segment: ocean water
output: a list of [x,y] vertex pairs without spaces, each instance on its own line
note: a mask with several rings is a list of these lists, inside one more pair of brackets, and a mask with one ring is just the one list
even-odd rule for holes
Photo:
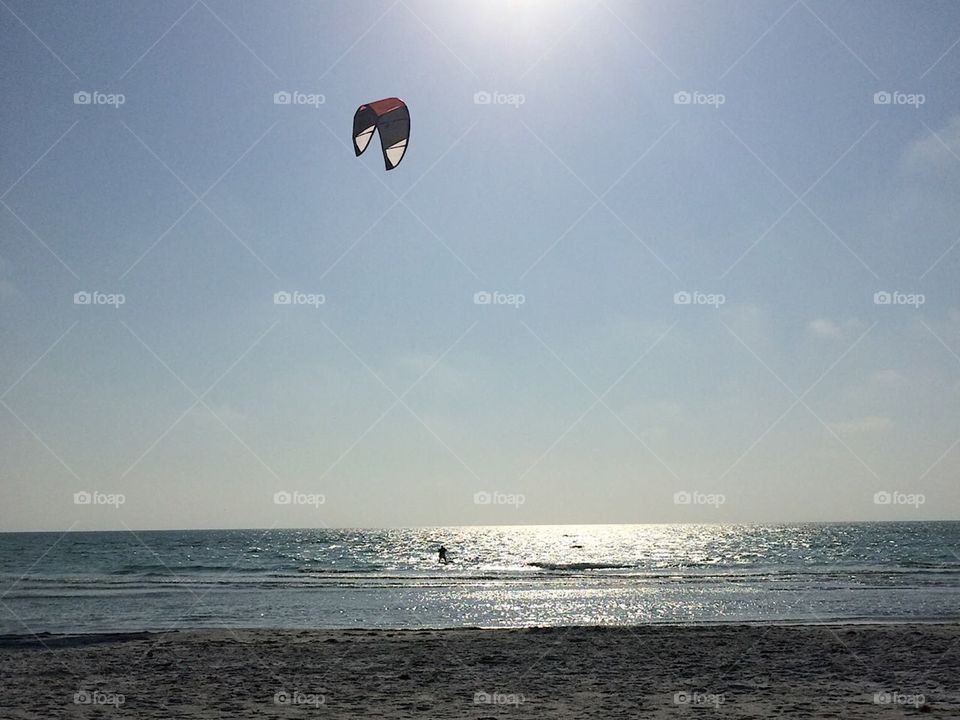
[[[651,525],[262,530],[0,534],[0,633],[154,630],[193,627],[342,628],[498,627],[539,625],[734,622],[887,621],[957,619],[960,615],[960,523],[954,522],[773,525]],[[437,547],[447,546],[452,563],[438,564]]]

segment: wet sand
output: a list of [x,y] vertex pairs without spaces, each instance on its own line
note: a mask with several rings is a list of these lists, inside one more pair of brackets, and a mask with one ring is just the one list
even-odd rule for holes
[[638,717],[845,718],[960,717],[960,625],[895,625],[648,626],[627,628],[569,627],[495,630],[321,631],[210,630],[136,634],[9,636],[0,639],[0,717],[7,718],[472,718],[634,718]]

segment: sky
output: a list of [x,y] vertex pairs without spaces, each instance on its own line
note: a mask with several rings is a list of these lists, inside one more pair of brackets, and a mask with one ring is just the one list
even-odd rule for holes
[[[960,519],[960,203],[960,5],[954,2],[617,2],[358,0],[348,2],[144,1],[60,3],[1,0],[0,10],[0,403],[0,530]],[[385,173],[378,140],[358,159],[351,149],[352,116],[358,105],[392,95],[405,99],[412,117],[409,150],[398,168]],[[296,103],[275,103],[281,92],[298,93]]]

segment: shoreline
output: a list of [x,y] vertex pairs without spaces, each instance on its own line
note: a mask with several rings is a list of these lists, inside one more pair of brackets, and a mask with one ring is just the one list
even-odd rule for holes
[[608,718],[689,716],[690,709],[704,709],[719,717],[846,718],[900,717],[930,712],[936,717],[960,716],[960,622],[924,623],[715,624],[701,625],[575,626],[488,629],[326,630],[197,629],[160,632],[5,636],[0,639],[0,679],[6,691],[0,705],[11,719],[101,717],[107,703],[115,716],[144,718],[295,717],[319,710],[334,720],[363,717],[489,718],[507,713],[534,718]]
[[960,630],[960,615],[953,618],[854,619],[812,620],[807,619],[762,621],[742,620],[718,621],[714,620],[681,622],[667,621],[636,624],[592,624],[493,626],[470,625],[460,626],[376,627],[319,627],[309,628],[278,626],[203,626],[159,629],[153,628],[98,630],[48,631],[13,633],[0,633],[0,650],[11,644],[23,645],[36,638],[55,641],[66,638],[102,638],[101,642],[120,641],[131,638],[150,637],[173,634],[234,632],[239,633],[413,633],[425,632],[452,633],[471,631],[502,632],[522,630],[536,631],[573,630],[633,630],[651,628],[694,629],[761,628],[781,627],[786,628],[808,627],[835,628],[858,627],[955,626]]
[[220,632],[261,633],[414,633],[422,632],[451,633],[470,631],[503,632],[522,630],[538,631],[546,630],[631,630],[650,628],[680,628],[715,629],[743,627],[754,628],[781,627],[787,628],[802,627],[845,628],[849,627],[930,626],[960,626],[960,615],[954,618],[925,618],[885,619],[784,620],[760,621],[741,620],[719,621],[714,620],[681,622],[669,621],[634,624],[591,624],[492,626],[473,625],[455,626],[377,627],[319,627],[309,628],[276,626],[204,626],[158,629],[151,628],[84,631],[49,631],[13,633],[0,633],[0,649],[6,641],[37,637],[54,639],[72,637],[124,639],[130,637],[149,637],[181,633],[216,633]]

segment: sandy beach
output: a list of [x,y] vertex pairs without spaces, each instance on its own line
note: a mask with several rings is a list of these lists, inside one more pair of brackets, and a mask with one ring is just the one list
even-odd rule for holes
[[713,717],[852,718],[901,718],[923,713],[937,718],[960,717],[960,625],[903,625],[650,626],[626,628],[575,627],[492,630],[324,631],[204,630],[148,634],[6,636],[0,639],[0,716],[12,718],[260,718],[264,717],[487,718],[498,717],[577,718],[690,717],[692,712]]

